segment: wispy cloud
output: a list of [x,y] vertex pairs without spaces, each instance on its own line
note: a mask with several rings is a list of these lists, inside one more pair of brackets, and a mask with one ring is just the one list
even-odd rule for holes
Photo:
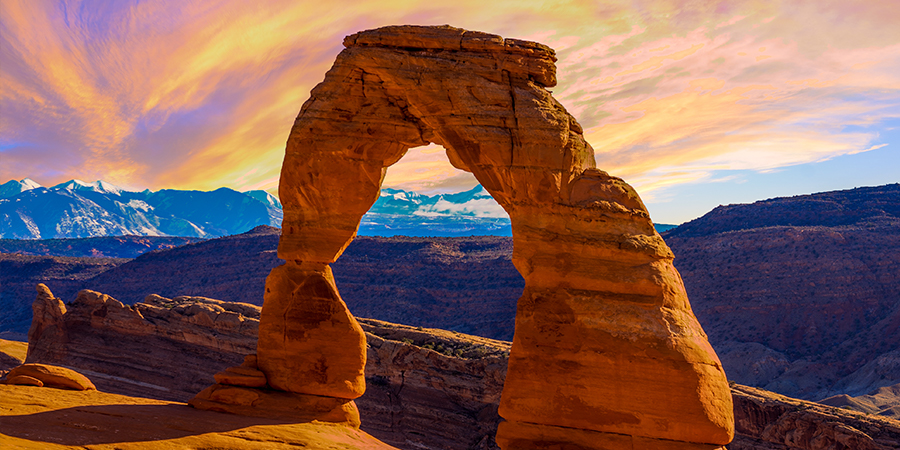
[[[240,189],[275,189],[288,131],[302,103],[339,53],[343,36],[362,29],[398,23],[447,24],[545,42],[558,50],[559,85],[553,93],[580,121],[597,153],[598,165],[633,182],[645,197],[675,185],[718,180],[718,170],[771,170],[876,149],[877,128],[900,112],[900,14],[894,2],[792,1],[726,2],[627,1],[495,2],[355,2],[353,8],[313,1],[122,2],[5,0],[0,5],[0,180],[29,176],[47,185],[73,178],[102,179],[128,187],[212,189],[224,185]],[[450,167],[442,151],[415,150],[388,171],[387,185],[421,190],[464,189],[474,184],[473,178]]]

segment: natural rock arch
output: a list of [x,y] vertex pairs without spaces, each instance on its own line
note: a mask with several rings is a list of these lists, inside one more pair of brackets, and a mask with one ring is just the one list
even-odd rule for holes
[[365,340],[361,329],[340,299],[329,267],[354,237],[361,218],[377,199],[385,171],[412,147],[435,143],[443,145],[453,166],[472,173],[509,214],[513,226],[514,262],[527,284],[518,305],[515,336],[499,413],[506,420],[498,432],[498,444],[507,449],[535,448],[536,442],[580,445],[586,448],[719,448],[734,436],[730,391],[718,359],[694,316],[669,249],[656,232],[639,197],[628,184],[595,168],[593,150],[583,137],[581,125],[544,89],[555,85],[555,52],[545,45],[450,27],[399,26],[366,31],[347,37],[334,65],[303,106],[288,138],[279,192],[285,211],[278,254],[287,263],[273,270],[267,281],[258,346],[259,367],[272,388],[300,394],[352,399],[364,393]]

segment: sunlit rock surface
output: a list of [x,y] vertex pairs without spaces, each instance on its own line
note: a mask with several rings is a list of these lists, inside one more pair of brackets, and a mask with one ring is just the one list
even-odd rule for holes
[[[258,350],[260,368],[272,383],[292,391],[354,398],[359,378],[349,373],[337,378],[321,370],[312,378],[307,368],[317,360],[356,361],[357,347],[345,344],[343,354],[313,355],[292,373],[279,369],[301,346],[302,335],[335,336],[342,330],[350,341],[359,335],[352,326],[314,325],[311,319],[292,325],[287,317],[305,301],[324,311],[322,319],[344,315],[337,292],[325,294],[332,285],[328,265],[336,260],[354,237],[361,218],[377,199],[386,168],[400,159],[409,148],[434,143],[444,146],[451,164],[474,175],[511,217],[515,252],[512,259],[527,283],[517,313],[516,332],[499,413],[507,420],[496,438],[503,448],[521,448],[529,442],[555,442],[564,445],[601,440],[579,437],[581,433],[612,433],[645,442],[682,441],[689,448],[716,448],[733,438],[732,402],[722,367],[691,311],[680,277],[672,264],[673,255],[657,233],[639,196],[623,181],[595,168],[593,152],[576,120],[545,89],[556,85],[555,51],[541,44],[449,27],[397,26],[361,32],[345,38],[343,52],[303,106],[288,138],[279,191],[285,213],[278,255],[288,263],[272,272],[267,283]],[[314,295],[310,282],[321,287]]]

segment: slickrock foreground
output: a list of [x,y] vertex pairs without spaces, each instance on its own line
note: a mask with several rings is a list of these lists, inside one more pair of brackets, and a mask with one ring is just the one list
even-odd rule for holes
[[210,449],[257,450],[306,448],[313,449],[338,449],[387,450],[394,449],[363,432],[347,427],[314,422],[296,423],[196,410],[180,403],[125,396],[94,391],[74,391],[24,386],[0,386],[0,449],[34,449],[38,450],[75,448],[106,449]]
[[449,27],[395,26],[360,32],[344,39],[345,48],[302,108],[288,138],[279,191],[285,214],[278,254],[287,264],[273,270],[267,279],[258,346],[258,365],[273,388],[296,393],[354,399],[364,393],[364,335],[337,292],[330,268],[356,234],[362,216],[376,201],[387,167],[398,161],[409,148],[435,143],[443,146],[452,165],[473,175],[507,212],[513,224],[514,263],[527,283],[518,306],[515,336],[499,412],[505,418],[496,439],[505,450],[574,445],[595,449],[623,447],[713,449],[730,442],[734,434],[731,397],[721,364],[692,312],[671,252],[656,232],[641,199],[627,183],[596,168],[593,151],[576,120],[545,89],[556,85],[555,51],[541,44]]
[[[403,449],[470,450],[496,449],[493,439],[500,419],[497,413],[511,343],[440,330],[418,328],[359,318],[368,340],[367,393],[357,400],[362,419],[362,429],[386,443]],[[151,294],[143,303],[128,307],[92,328],[81,324],[101,314],[105,305],[115,305],[112,301],[87,307],[74,301],[57,326],[66,340],[49,340],[47,335],[30,343],[32,357],[57,358],[36,361],[72,367],[90,376],[102,392],[129,393],[144,390],[139,396],[181,401],[189,399],[197,392],[186,388],[194,378],[210,384],[203,376],[240,364],[256,340],[256,327],[245,326],[231,341],[240,353],[217,351],[213,337],[223,332],[215,325],[226,311],[240,310],[244,323],[256,323],[259,307],[195,297],[166,299]],[[886,450],[900,447],[900,421],[785,397],[769,392],[737,385],[732,388],[737,435],[728,448],[732,450],[777,450],[868,449]],[[143,326],[124,327],[119,322],[130,316],[126,312],[144,311]],[[199,305],[218,305],[223,311],[200,318],[192,307]],[[192,365],[180,365],[181,355],[196,355]],[[173,389],[165,391],[155,388],[164,380],[170,380]],[[51,297],[39,295],[36,301],[54,304]],[[59,349],[56,353],[45,352],[47,348]]]
[[[101,391],[182,402],[188,401],[203,389],[244,364],[245,356],[255,352],[260,311],[258,306],[220,301],[201,297],[178,297],[172,300],[151,294],[141,303],[129,307],[108,296],[84,290],[68,307],[65,313],[41,315],[34,323],[34,329],[57,329],[59,334],[32,334],[27,361],[71,367],[89,376]],[[426,330],[367,319],[359,319],[368,340],[367,393],[357,400],[362,418],[362,429],[389,444],[401,447],[449,450],[492,449],[498,422],[497,407],[506,371],[509,343],[439,330]],[[34,308],[60,308],[65,306],[45,288],[39,288]],[[270,415],[277,416],[279,407],[269,402]]]

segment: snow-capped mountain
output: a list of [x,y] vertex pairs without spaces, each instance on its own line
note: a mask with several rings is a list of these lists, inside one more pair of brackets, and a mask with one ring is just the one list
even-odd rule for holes
[[484,235],[511,236],[511,226],[509,217],[502,208],[484,189],[481,185],[477,185],[473,189],[458,193],[429,196],[413,192],[387,188],[382,190],[380,196],[367,214],[362,219],[358,234],[365,235],[392,236],[396,235],[417,236],[461,236]]
[[457,193],[426,196],[418,193],[392,189],[383,189],[379,198],[368,213],[389,214],[411,214],[417,216],[435,217],[440,216],[462,216],[488,218],[495,219],[509,217],[502,208],[481,185],[477,185],[473,189]]
[[[100,180],[90,183],[75,179],[74,179],[49,188],[53,190],[86,191],[118,195],[125,191],[124,189],[106,182]],[[40,187],[39,185],[34,187]]]
[[258,200],[255,196],[223,188],[211,192],[171,190],[132,192],[103,181],[89,183],[74,179],[49,188],[42,187],[30,179],[3,183],[0,199],[0,238],[29,239],[70,238],[125,235],[216,237],[244,232],[258,225],[280,226],[282,218],[281,204],[274,206],[271,202]]
[[[259,224],[280,227],[283,216],[282,206],[277,198],[262,190],[239,192],[225,187],[212,191],[170,190],[133,192],[103,181],[87,182],[73,180],[48,188],[26,178],[20,181],[12,180],[0,186],[0,238],[28,239],[72,238],[125,235],[179,236],[209,238],[246,232]],[[425,195],[415,192],[386,188],[360,223],[359,235],[382,236],[463,236],[482,235],[511,236],[511,224],[505,210],[479,185],[467,191],[449,194]]]
[[41,185],[28,178],[26,178],[20,181],[12,180],[0,185],[0,199],[14,196],[25,191],[40,187]]
[[278,199],[274,196],[266,191],[262,190],[252,190],[248,191],[245,191],[244,194],[248,195],[270,206],[280,209],[282,209],[282,205]]

